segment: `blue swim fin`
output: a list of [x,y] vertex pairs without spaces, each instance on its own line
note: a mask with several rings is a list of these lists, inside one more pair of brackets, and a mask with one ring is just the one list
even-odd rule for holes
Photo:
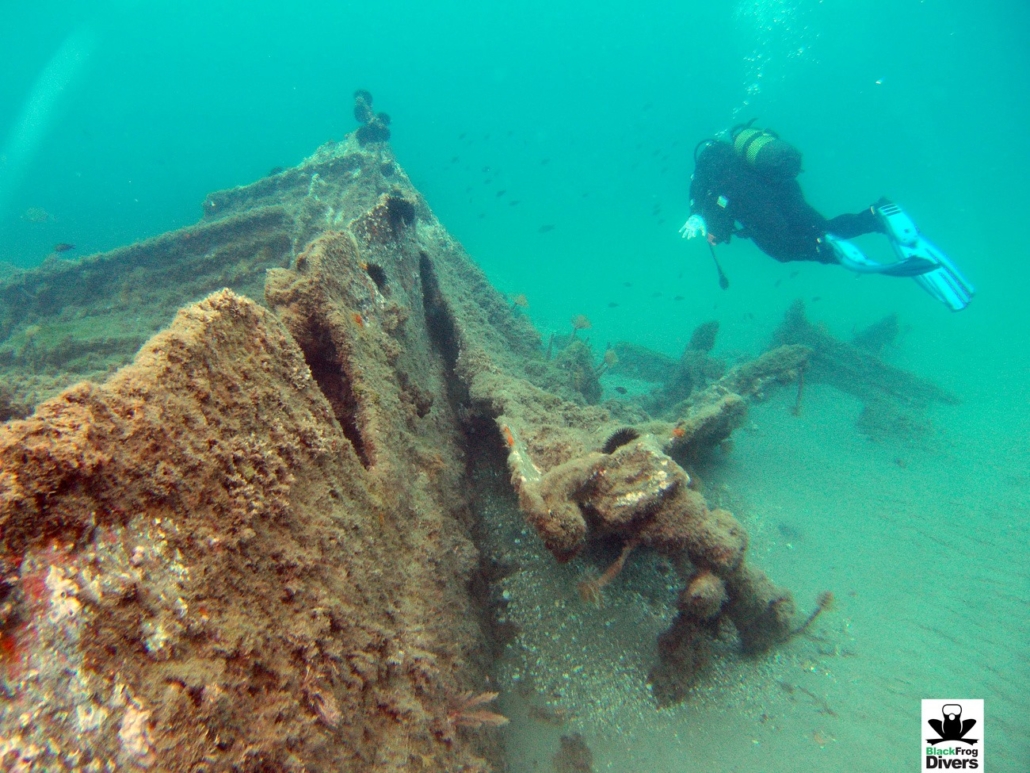
[[937,264],[918,256],[904,257],[894,263],[882,264],[869,258],[855,245],[831,234],[826,234],[825,238],[832,248],[841,265],[857,273],[871,273],[902,277],[913,277],[937,269]]
[[938,247],[921,235],[910,217],[894,203],[883,200],[875,206],[876,212],[900,261],[919,259],[933,263],[931,270],[914,276],[915,281],[928,293],[954,311],[960,311],[968,305],[975,292],[975,288],[944,253]]

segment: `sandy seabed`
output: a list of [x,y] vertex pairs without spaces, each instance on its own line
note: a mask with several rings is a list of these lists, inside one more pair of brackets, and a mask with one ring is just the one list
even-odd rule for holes
[[801,417],[791,415],[792,395],[781,393],[752,409],[748,426],[735,434],[735,447],[708,482],[741,505],[735,508],[750,534],[752,559],[794,590],[802,609],[810,608],[821,590],[834,591],[836,606],[813,626],[811,637],[799,637],[764,659],[723,663],[683,706],[660,711],[647,707],[643,690],[612,713],[584,711],[560,730],[531,720],[514,722],[508,744],[513,771],[548,770],[559,734],[581,731],[592,749],[594,771],[651,771],[667,773],[824,770],[861,772],[915,770],[921,750],[920,701],[924,698],[985,698],[986,763],[992,771],[1024,771],[1030,751],[1023,721],[1030,707],[1026,692],[1030,573],[1024,557],[1028,539],[1027,453],[1018,425],[1002,435],[996,423],[969,404],[940,410],[939,427],[957,413],[967,414],[925,447],[871,443],[854,429],[860,403],[832,388],[818,384],[809,390]]

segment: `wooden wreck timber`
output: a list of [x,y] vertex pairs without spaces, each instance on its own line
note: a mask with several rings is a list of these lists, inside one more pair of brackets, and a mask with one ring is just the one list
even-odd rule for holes
[[826,383],[861,400],[864,406],[856,422],[858,429],[872,439],[922,443],[931,434],[931,425],[926,413],[933,404],[956,405],[959,399],[933,382],[886,363],[878,355],[883,348],[893,343],[898,333],[898,322],[893,314],[858,333],[851,343],[836,338],[824,326],[808,321],[803,301],[797,300],[788,309],[781,324],[773,335],[772,346],[803,345],[811,350],[810,367],[805,371],[812,380]]
[[35,405],[34,414],[0,425],[0,760],[11,770],[467,771],[500,768],[499,715],[471,724],[459,708],[487,696],[489,605],[470,591],[479,568],[465,459],[468,433],[490,426],[528,521],[558,560],[567,560],[592,540],[611,539],[682,558],[684,593],[676,623],[662,641],[652,683],[659,703],[681,700],[695,679],[718,619],[733,621],[746,651],[759,654],[790,635],[794,603],[746,560],[746,533],[729,512],[708,507],[683,465],[729,437],[762,384],[795,381],[809,350],[790,346],[766,355],[750,370],[736,369],[683,404],[675,421],[624,422],[584,399],[579,379],[544,356],[537,331],[502,296],[441,226],[383,143],[360,144],[354,136],[325,146],[299,166],[245,187],[209,196],[201,224],[123,249],[16,275],[0,283],[0,359],[11,405]]

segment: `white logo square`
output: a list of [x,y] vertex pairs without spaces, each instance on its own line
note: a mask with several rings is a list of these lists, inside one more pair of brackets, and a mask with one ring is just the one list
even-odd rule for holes
[[984,771],[984,699],[923,699],[922,704],[922,716],[920,741],[921,771],[971,770]]

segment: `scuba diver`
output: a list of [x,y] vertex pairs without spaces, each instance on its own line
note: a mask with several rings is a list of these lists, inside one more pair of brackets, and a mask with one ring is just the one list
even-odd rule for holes
[[[684,238],[706,237],[715,258],[714,244],[729,241],[732,235],[751,239],[764,252],[779,261],[811,261],[841,265],[855,272],[914,278],[924,290],[955,312],[967,306],[976,290],[941,250],[921,235],[912,220],[896,205],[884,198],[857,214],[845,214],[828,220],[806,202],[796,176],[801,172],[801,153],[772,132],[751,127],[752,122],[732,128],[730,142],[707,138],[697,145],[694,152],[695,168],[690,187],[690,217],[679,231]],[[874,231],[886,234],[898,259],[886,265],[867,258],[858,247],[846,240]],[[722,288],[729,285],[716,259]]]

